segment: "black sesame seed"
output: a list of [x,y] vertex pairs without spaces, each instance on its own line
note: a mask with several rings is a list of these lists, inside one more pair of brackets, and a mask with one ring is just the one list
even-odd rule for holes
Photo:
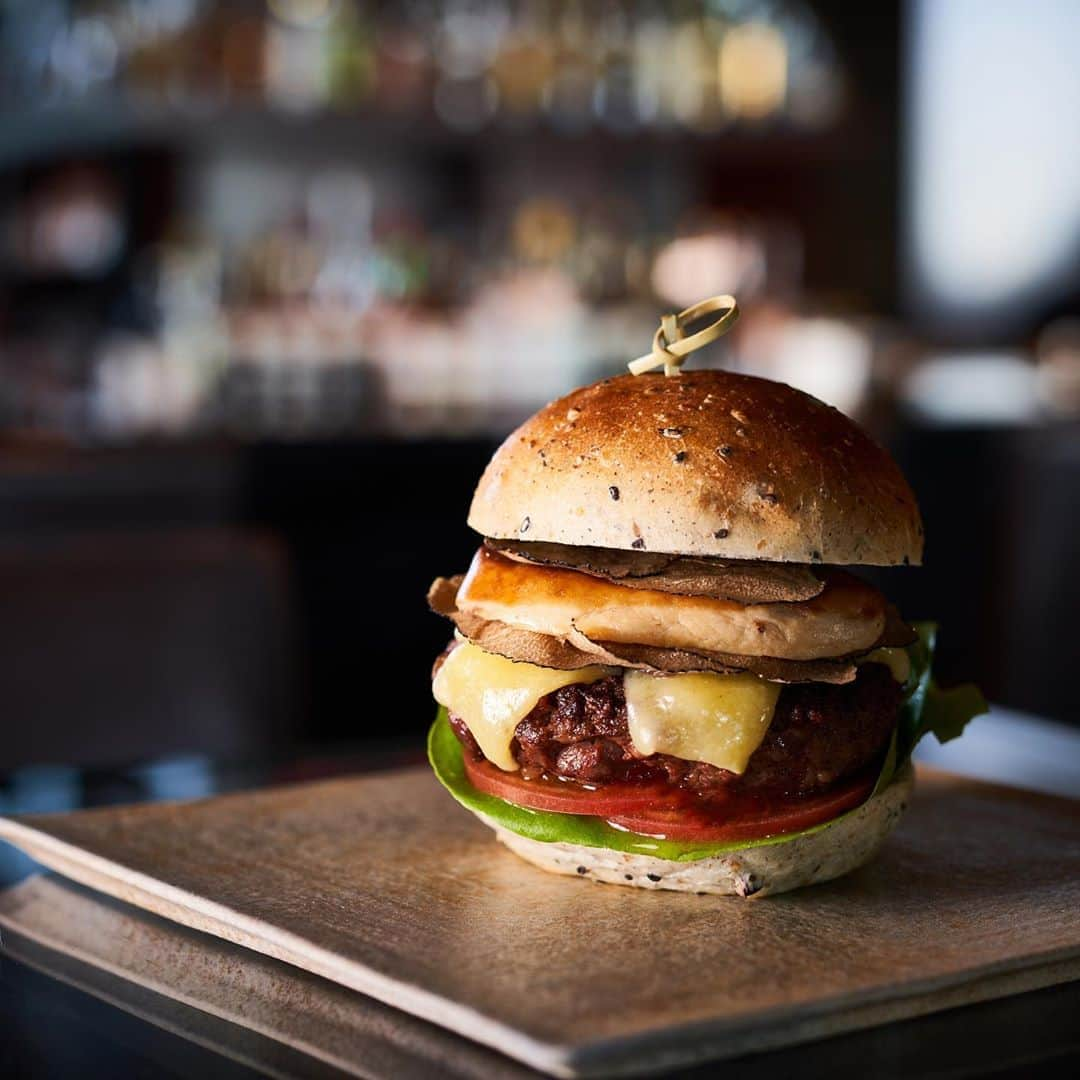
[[583,875],[587,873],[587,867],[583,866],[577,866],[576,871],[579,875]]
[[770,505],[776,505],[779,501],[777,496],[771,492],[765,492],[761,494],[761,499],[766,503]]
[[687,457],[687,451],[680,451],[674,454],[674,461],[677,463],[681,463],[685,461]]
[[823,561],[823,557],[821,552],[815,549],[810,552],[812,562],[819,562]]
[[625,874],[624,876],[625,880],[630,881],[634,880],[633,879],[633,875],[631,874]]
[[531,521],[530,517],[526,516],[522,521],[519,530],[522,534],[528,531],[531,525]]
[[620,492],[617,486],[611,485],[608,490],[611,500],[618,501],[620,497]]
[[661,875],[650,873],[646,875],[649,880],[653,882],[659,882],[661,879]]
[[639,550],[645,549],[645,542],[643,538],[636,538],[632,543],[632,548]]
[[726,539],[729,535],[729,530],[726,528],[722,528],[715,531],[713,535],[717,539]]
[[717,448],[717,453],[722,457],[729,457],[733,452],[733,448],[729,445],[725,444]]

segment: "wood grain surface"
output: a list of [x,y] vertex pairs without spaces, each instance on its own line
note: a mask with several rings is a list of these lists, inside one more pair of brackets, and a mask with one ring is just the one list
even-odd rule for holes
[[910,814],[875,862],[843,880],[759,902],[623,889],[550,876],[523,863],[491,841],[490,833],[455,805],[424,769],[394,774],[257,792],[186,804],[163,804],[0,821],[0,836],[70,878],[184,924],[272,956],[435,1022],[558,1076],[632,1072],[781,1046],[1080,977],[1080,803],[924,772]]
[[427,1080],[436,1075],[447,1080],[529,1080],[539,1074],[503,1056],[409,1015],[302,970],[179,925],[52,875],[37,875],[0,893],[1,955],[9,956],[171,1032],[273,1077],[331,1078],[343,1074],[385,1080]]

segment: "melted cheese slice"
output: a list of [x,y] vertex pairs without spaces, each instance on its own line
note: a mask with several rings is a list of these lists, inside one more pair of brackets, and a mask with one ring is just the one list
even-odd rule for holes
[[447,656],[434,678],[433,693],[436,700],[464,722],[475,739],[485,758],[506,771],[517,771],[518,765],[510,750],[516,726],[536,705],[541,698],[564,686],[577,683],[591,683],[618,670],[597,665],[571,670],[558,670],[511,660],[488,652],[470,643],[462,643]]
[[635,750],[642,755],[662,753],[688,760],[705,762],[737,774],[744,772],[750,757],[761,743],[771,722],[776,702],[783,687],[749,674],[694,673],[669,676],[655,676],[627,670],[624,677],[629,729]]
[[906,649],[894,647],[882,647],[872,651],[858,661],[859,664],[870,663],[881,663],[889,668],[893,678],[896,682],[903,683],[907,681],[911,671],[911,664],[910,657]]

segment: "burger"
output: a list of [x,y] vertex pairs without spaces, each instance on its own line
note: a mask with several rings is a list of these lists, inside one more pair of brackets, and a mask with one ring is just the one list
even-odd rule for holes
[[934,627],[906,623],[880,591],[857,574],[860,567],[920,564],[924,534],[913,492],[889,454],[842,413],[787,385],[723,370],[684,370],[670,366],[663,372],[621,375],[576,390],[527,419],[498,449],[476,487],[467,523],[483,538],[466,574],[435,580],[428,604],[454,624],[453,640],[435,662],[432,691],[441,708],[429,738],[429,759],[442,785],[516,854],[548,871],[633,887],[759,897],[834,878],[867,862],[899,821],[913,790],[912,749],[925,732],[953,738],[985,705],[973,686],[942,692],[931,679]]

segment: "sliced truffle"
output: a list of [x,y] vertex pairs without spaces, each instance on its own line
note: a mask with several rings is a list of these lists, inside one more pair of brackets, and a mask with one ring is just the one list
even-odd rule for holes
[[659,553],[546,543],[487,539],[485,545],[516,561],[571,569],[629,587],[685,595],[696,595],[748,604],[804,601],[818,596],[825,589],[825,578],[807,565],[685,556]]

